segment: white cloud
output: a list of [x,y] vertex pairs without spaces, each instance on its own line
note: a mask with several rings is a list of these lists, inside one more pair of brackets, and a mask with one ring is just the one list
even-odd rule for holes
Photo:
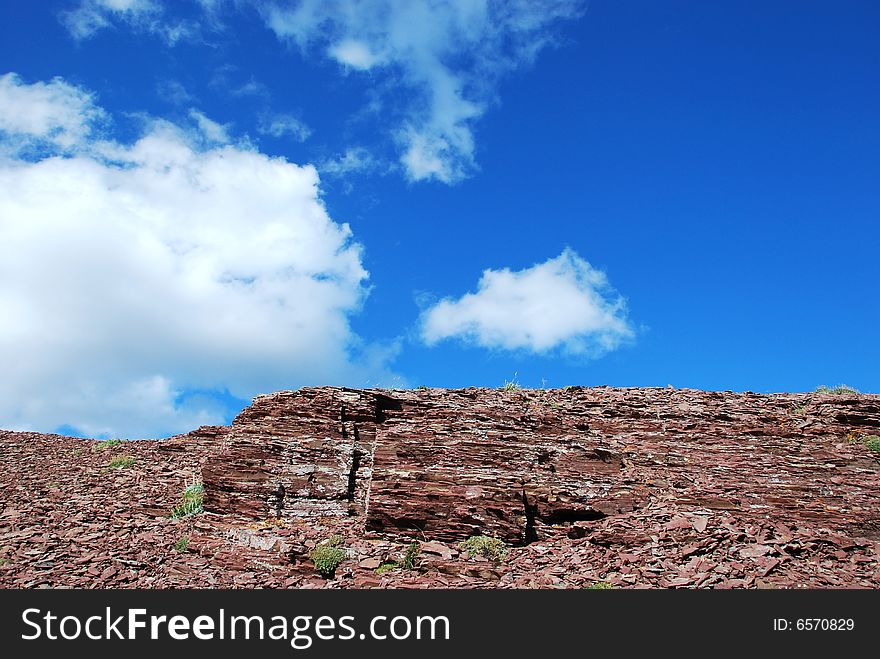
[[49,82],[39,82],[29,85],[24,84],[19,76],[13,73],[8,73],[0,77],[0,136],[5,150],[16,149],[26,145],[50,144],[56,148],[70,149],[79,144],[93,133],[96,126],[106,118],[104,112],[95,105],[93,95],[67,83],[60,78],[56,78]]
[[253,97],[267,99],[271,97],[271,93],[265,84],[257,80],[254,76],[250,76],[245,82],[241,82],[240,67],[227,63],[216,68],[208,84],[213,88],[236,97]]
[[189,38],[197,32],[197,27],[194,23],[185,21],[167,22],[163,20],[163,6],[155,0],[82,0],[75,8],[60,14],[60,19],[74,39],[81,40],[90,38],[103,29],[111,27],[114,23],[121,22],[135,28],[153,33],[164,39],[168,44],[173,45],[182,39]]
[[231,141],[228,132],[229,124],[221,124],[208,118],[204,113],[196,109],[190,109],[189,115],[196,123],[201,134],[207,141],[219,144],[225,144]]
[[363,147],[350,147],[343,153],[336,157],[319,162],[316,166],[321,173],[332,176],[342,176],[353,173],[360,173],[371,172],[379,169],[381,165],[379,161],[374,157],[370,151]]
[[309,138],[312,132],[310,128],[303,122],[293,115],[281,113],[268,115],[261,117],[257,128],[258,132],[277,138],[288,136],[297,141],[302,142]]
[[475,293],[468,293],[458,299],[444,299],[422,314],[421,333],[423,340],[430,345],[445,339],[458,338],[481,347],[544,353],[557,349],[574,355],[597,356],[615,348],[633,337],[634,332],[627,319],[625,302],[610,286],[604,273],[595,269],[570,249],[566,249],[560,256],[520,271],[486,269],[482,274]]
[[345,39],[333,45],[328,49],[328,54],[342,64],[361,70],[367,70],[371,68],[379,62],[380,58],[370,50],[369,46],[363,42],[350,39]]
[[156,86],[156,91],[159,97],[169,103],[176,105],[183,105],[191,103],[196,100],[195,96],[189,92],[181,82],[173,79],[160,81]]
[[345,68],[388,77],[396,95],[403,90],[411,97],[404,109],[404,121],[392,131],[401,149],[401,161],[410,180],[435,179],[452,184],[476,170],[474,125],[494,100],[496,84],[503,75],[534,58],[552,39],[552,27],[560,20],[578,16],[581,6],[580,0],[460,0],[443,3],[341,0],[302,0],[298,2],[260,3],[267,24],[279,38],[291,41],[306,53],[316,47]]
[[271,95],[266,85],[251,77],[248,81],[237,88],[232,90],[231,93],[235,96],[247,96],[263,98],[269,98]]
[[8,154],[0,158],[0,362],[5,370],[0,381],[0,427],[50,430],[66,423],[90,434],[102,432],[127,436],[152,436],[191,429],[197,424],[221,419],[215,409],[179,395],[192,390],[226,390],[238,397],[310,383],[348,383],[380,380],[388,375],[373,357],[353,357],[354,351],[369,352],[349,327],[348,317],[359,309],[366,294],[367,273],[349,227],[331,220],[320,199],[316,169],[265,155],[240,144],[198,146],[187,131],[162,121],[151,122],[139,140],[129,145],[91,140],[85,127],[95,111],[89,94],[57,80],[47,85],[59,93],[45,94],[47,84],[26,85],[16,78],[4,78],[4,84],[51,119],[13,126],[19,133],[3,133],[0,140],[41,139],[63,126],[66,141],[79,140],[70,151],[26,159]]

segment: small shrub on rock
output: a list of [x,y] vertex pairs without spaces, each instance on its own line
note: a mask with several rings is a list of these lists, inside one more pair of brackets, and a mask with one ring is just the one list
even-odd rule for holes
[[494,561],[499,561],[504,559],[507,552],[507,548],[504,542],[500,539],[481,535],[479,536],[474,536],[459,544],[460,549],[466,552],[472,558],[479,556],[487,558]]
[[823,385],[816,389],[816,393],[834,395],[852,395],[861,393],[858,390],[850,386],[841,384],[834,387],[830,387]]
[[312,561],[318,573],[326,579],[334,578],[336,569],[346,557],[346,552],[340,547],[343,543],[343,539],[340,535],[335,535],[320,543],[310,552],[309,557]]
[[880,453],[880,436],[874,435],[869,435],[862,438],[864,442],[866,447],[871,451]]

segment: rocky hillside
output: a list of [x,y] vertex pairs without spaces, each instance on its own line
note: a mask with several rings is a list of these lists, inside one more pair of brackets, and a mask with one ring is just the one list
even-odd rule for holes
[[260,396],[227,427],[208,427],[168,440],[113,443],[30,433],[0,432],[3,486],[0,490],[0,587],[162,587],[880,587],[880,512],[880,438],[880,396],[842,393],[764,395],[665,389],[574,388],[562,390],[361,390],[318,388]]

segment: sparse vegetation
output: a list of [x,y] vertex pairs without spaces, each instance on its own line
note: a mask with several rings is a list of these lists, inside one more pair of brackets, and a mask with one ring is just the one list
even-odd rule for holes
[[408,545],[400,561],[385,561],[379,567],[375,569],[375,574],[380,575],[399,569],[411,570],[415,569],[418,563],[418,556],[421,550],[420,544],[416,541]]
[[859,394],[860,392],[856,389],[847,385],[840,384],[834,387],[829,387],[825,385],[820,386],[816,389],[816,393],[834,395],[846,395]]
[[125,455],[120,455],[112,458],[108,463],[108,467],[114,469],[124,469],[129,467],[133,465],[136,461],[131,456]]
[[326,579],[330,579],[335,576],[335,572],[340,563],[346,558],[346,552],[341,547],[344,541],[342,536],[335,535],[318,544],[310,553],[309,557],[312,561],[318,573]]
[[880,453],[880,436],[874,435],[862,436],[862,440],[867,448],[872,451]]
[[793,405],[790,409],[791,415],[797,417],[803,417],[806,415],[807,405]]
[[414,542],[409,544],[404,554],[403,560],[401,561],[401,565],[404,569],[411,570],[415,568],[417,564],[419,554],[421,550],[420,546],[418,542]]
[[470,558],[481,556],[494,561],[499,561],[504,559],[507,553],[507,548],[504,542],[497,538],[482,535],[478,536],[474,536],[459,544],[460,549],[468,554]]
[[204,499],[204,487],[202,482],[194,480],[191,484],[186,487],[181,496],[181,502],[172,509],[172,518],[177,519],[191,516],[202,512]]
[[613,587],[611,584],[605,581],[597,581],[586,587],[586,589],[594,590],[612,589]]
[[288,524],[287,520],[282,517],[268,517],[263,520],[249,525],[248,528],[255,530],[267,529],[269,528],[282,529],[287,528]]
[[508,381],[506,379],[502,388],[506,392],[518,391],[522,389],[522,387],[517,379],[517,373],[515,372],[512,380]]
[[174,549],[179,552],[184,552],[188,551],[189,545],[189,536],[185,536],[177,540],[174,544]]
[[419,385],[417,388],[418,391],[424,391],[429,389],[429,387],[424,385]]
[[93,451],[102,451],[110,449],[118,446],[122,444],[122,440],[116,439],[111,439],[109,440],[99,441],[94,444],[92,448]]
[[398,563],[392,561],[390,562],[383,562],[379,567],[375,569],[375,574],[380,576],[384,574],[395,570],[399,567]]
[[847,432],[846,439],[847,443],[852,444],[862,444],[871,451],[880,453],[880,436],[876,435],[861,435],[854,432]]

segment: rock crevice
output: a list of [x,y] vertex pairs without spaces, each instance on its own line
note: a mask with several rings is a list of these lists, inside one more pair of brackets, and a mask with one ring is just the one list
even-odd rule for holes
[[326,388],[277,393],[257,398],[230,426],[224,451],[209,459],[203,469],[208,512],[263,518],[271,515],[294,517],[362,516],[366,530],[456,541],[477,534],[493,535],[512,543],[525,543],[537,538],[542,527],[598,518],[613,512],[633,510],[641,497],[619,477],[625,465],[621,455],[607,447],[581,421],[566,429],[524,412],[512,416],[501,394],[467,390],[434,395],[400,391],[393,395],[371,391]]

